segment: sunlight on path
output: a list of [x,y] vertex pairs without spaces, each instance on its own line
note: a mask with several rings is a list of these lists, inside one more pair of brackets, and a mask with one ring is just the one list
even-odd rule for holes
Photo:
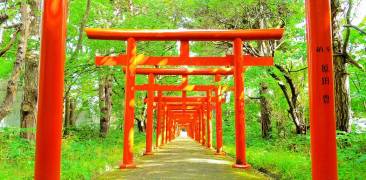
[[248,170],[235,169],[231,168],[234,160],[232,158],[221,156],[215,156],[213,151],[205,148],[189,138],[179,137],[177,139],[157,150],[154,155],[139,157],[136,161],[138,168],[134,169],[122,170],[117,169],[111,172],[101,175],[96,179],[126,179],[130,180],[145,179],[208,179],[265,179],[270,179],[252,169]]

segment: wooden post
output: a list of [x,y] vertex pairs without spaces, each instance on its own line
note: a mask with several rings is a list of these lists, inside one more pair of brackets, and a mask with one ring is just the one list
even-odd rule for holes
[[206,119],[204,115],[205,111],[205,110],[203,107],[201,112],[203,113],[201,114],[202,120],[202,145],[205,146],[206,144],[206,136],[207,138],[206,133],[206,127],[207,129],[206,124]]
[[136,167],[134,163],[133,155],[134,135],[134,111],[135,103],[134,96],[135,92],[134,88],[135,84],[135,73],[136,65],[135,67],[136,53],[136,42],[134,38],[129,38],[127,42],[127,55],[130,59],[127,67],[125,77],[126,75],[125,94],[125,103],[124,134],[123,161],[120,167],[121,169],[130,168],[134,168]]
[[211,89],[206,92],[207,94],[207,142],[206,147],[208,148],[212,148],[212,129],[211,112]]
[[67,0],[61,0],[57,1],[49,0],[44,0],[43,8],[43,14],[41,44],[39,88],[38,110],[38,114],[36,138],[35,167],[35,179],[41,180],[46,179],[52,179],[56,180],[60,179],[61,144],[62,134],[63,103],[64,85],[64,69],[66,45],[66,8]]
[[163,109],[161,100],[162,95],[162,91],[158,91],[158,95],[157,110],[157,121],[156,138],[156,147],[160,147],[162,140],[162,129],[161,131],[162,127],[161,128],[162,121],[161,123],[163,116],[163,112],[162,114]]
[[242,64],[243,60],[243,41],[239,38],[234,39],[234,73],[235,95],[235,121],[236,143],[236,163],[232,167],[239,168],[250,168],[246,161],[246,155],[245,132],[245,123],[244,100],[244,89],[243,68]]
[[[222,155],[223,153],[223,142],[222,122],[222,109],[221,100],[222,92],[221,86],[217,85],[216,89],[215,87],[216,103],[216,147],[217,145],[216,154],[218,155]],[[215,82],[218,83],[221,81],[221,75],[217,74],[215,77]]]
[[151,155],[153,154],[152,149],[153,131],[153,112],[154,94],[154,78],[155,80],[154,74],[149,74],[148,78],[149,84],[148,94],[147,111],[147,116],[146,135],[146,149],[144,155]]
[[336,124],[334,98],[334,88],[332,54],[332,45],[330,0],[306,0],[307,14],[307,30],[308,60],[310,113],[311,149],[312,171],[312,178],[315,180],[334,179],[338,179],[337,170],[336,134]]

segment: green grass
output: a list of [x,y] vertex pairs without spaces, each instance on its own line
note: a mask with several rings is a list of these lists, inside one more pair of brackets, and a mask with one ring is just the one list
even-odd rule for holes
[[[254,125],[255,122],[249,122],[247,128],[247,161],[252,167],[268,174],[276,178],[285,179],[311,179],[310,141],[310,135],[298,135],[290,134],[285,138],[279,138],[275,136],[273,139],[269,140],[262,139],[260,136],[260,130],[258,125]],[[360,134],[351,133],[347,134],[340,134],[337,136],[338,150],[338,174],[340,179],[361,179],[366,177],[366,134]],[[231,156],[235,157],[235,140],[234,127],[230,125],[231,126],[224,126],[224,151],[228,153]]]
[[[286,138],[280,138],[274,135],[273,139],[265,140],[260,137],[260,126],[258,122],[249,119],[247,123],[247,158],[252,167],[265,172],[276,178],[285,179],[311,179],[310,142],[310,135],[297,135],[288,133]],[[122,158],[123,142],[123,132],[118,129],[112,129],[107,137],[103,139],[99,137],[97,128],[89,128],[85,127],[72,130],[69,136],[63,139],[62,146],[62,179],[89,179],[110,169],[116,168]],[[35,143],[32,141],[27,141],[18,137],[19,129],[3,129],[0,133],[0,179],[33,179],[34,157],[34,149]],[[338,149],[338,159],[339,175],[340,179],[361,179],[366,176],[366,134],[344,133],[339,133],[337,137]],[[224,121],[224,150],[231,156],[235,157],[235,142],[234,125],[233,121]],[[145,135],[135,131],[135,144],[134,148],[135,156],[141,155],[145,147]],[[215,125],[213,120],[213,134],[215,134]],[[213,145],[215,145],[215,135],[213,138]]]
[[[109,169],[116,168],[122,157],[123,134],[121,130],[111,130],[108,136],[104,139],[98,136],[98,130],[95,128],[78,128],[80,129],[73,130],[69,136],[63,139],[62,146],[61,179],[90,179],[96,175],[104,172]],[[27,141],[18,137],[19,129],[4,129],[0,134],[0,179],[33,179],[34,157],[35,143],[32,141]],[[144,147],[145,137],[143,134],[135,133],[135,151],[136,155],[141,154]]]

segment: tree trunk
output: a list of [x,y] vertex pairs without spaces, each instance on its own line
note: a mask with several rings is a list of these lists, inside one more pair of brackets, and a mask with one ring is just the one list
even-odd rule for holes
[[[25,62],[24,85],[24,89],[23,100],[21,104],[20,113],[21,117],[20,122],[21,128],[34,128],[36,121],[37,105],[38,83],[38,71],[39,57],[35,50],[31,50],[29,55],[25,56]],[[39,21],[37,16],[37,12],[39,8],[39,2],[36,0],[32,1],[28,1],[31,10],[29,14],[30,14],[30,18],[31,22],[29,31],[31,35],[37,37],[39,40]],[[34,132],[27,130],[21,133],[21,137],[28,139],[34,139]]]
[[70,108],[68,109],[70,109],[69,116],[68,121],[69,119],[69,127],[73,128],[74,127],[76,126],[76,104],[75,99],[70,99],[70,105],[69,103]]
[[30,19],[29,14],[29,6],[26,2],[22,2],[20,10],[21,14],[21,22],[22,24],[20,28],[20,36],[18,44],[18,48],[14,65],[12,73],[7,85],[7,89],[5,97],[0,107],[0,122],[11,110],[11,108],[14,102],[18,86],[18,81],[27,51],[27,45],[29,34]]
[[99,97],[100,117],[100,136],[102,137],[106,137],[107,133],[108,135],[112,110],[112,76],[110,75],[104,76],[106,77],[101,78],[99,85]]
[[346,55],[345,57],[346,51],[346,43],[343,42],[342,32],[341,28],[341,24],[344,19],[343,14],[343,9],[339,0],[332,0],[331,3],[332,26],[333,46],[334,60],[333,58],[334,72],[335,107],[336,113],[337,129],[339,130],[348,132],[350,129],[349,124],[351,115],[350,114],[350,96],[348,84],[347,61]]
[[76,106],[75,99],[74,99],[68,94],[66,95],[65,96],[65,107],[64,124],[64,136],[68,135],[69,133],[70,128],[71,128],[75,127],[76,115],[75,117]]
[[91,4],[91,0],[87,0],[86,5],[86,7],[85,12],[83,18],[80,23],[78,37],[78,39],[75,50],[70,59],[73,60],[78,54],[82,49],[82,41],[83,39],[84,29],[89,17],[90,8]]
[[306,134],[306,125],[304,119],[304,117],[302,111],[301,112],[302,107],[298,101],[298,97],[299,93],[296,88],[294,83],[288,72],[281,66],[276,64],[275,67],[280,70],[290,88],[290,91],[288,91],[287,87],[277,75],[273,72],[269,71],[269,73],[277,82],[277,83],[280,87],[285,97],[289,107],[288,112],[290,115],[296,128],[296,133],[299,134]]
[[261,87],[260,92],[260,96],[261,114],[261,121],[262,137],[267,139],[272,137],[271,114],[271,110],[268,98],[268,85],[265,83],[261,83],[260,85]]
[[127,1],[128,9],[132,16],[134,13],[134,9],[132,0],[125,0]]
[[64,116],[64,125],[63,130],[64,128],[64,136],[68,135],[69,122],[71,121],[69,120],[70,114],[70,98],[68,94],[65,94],[65,100],[64,105],[65,103],[64,108],[65,109]]
[[[38,82],[38,56],[31,56],[33,57],[29,57],[25,58],[27,59],[25,63],[25,69],[26,73],[24,79],[25,82],[24,87],[24,91],[23,100],[21,104],[21,108],[20,112],[21,116],[21,128],[33,128],[35,127],[37,108],[37,98],[38,90],[37,86]],[[26,132],[21,132],[21,137],[28,139],[34,139],[34,134],[32,131],[26,130]]]

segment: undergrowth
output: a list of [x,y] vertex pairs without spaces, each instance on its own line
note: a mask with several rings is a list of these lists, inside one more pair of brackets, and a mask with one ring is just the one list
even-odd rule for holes
[[[252,125],[257,122],[248,122],[247,129],[246,139],[247,143],[247,154],[246,154],[248,163],[254,168],[271,176],[276,179],[311,179],[311,172],[310,135],[302,135],[288,134],[286,138],[277,137],[276,135],[271,139],[262,139],[260,133],[259,125]],[[339,179],[364,179],[366,176],[366,134],[346,133],[338,132],[337,138],[338,170]],[[233,121],[224,125],[224,149],[230,156],[235,157],[235,134]]]
[[[70,131],[69,135],[62,140],[62,151],[61,174],[61,179],[90,179],[94,176],[117,167],[122,158],[123,144],[123,132],[119,129],[112,129],[106,138],[100,138],[98,130],[96,127],[82,127]],[[19,129],[9,128],[0,130],[0,179],[33,179],[34,158],[35,146],[35,142],[25,140],[19,137]],[[135,150],[136,154],[140,154],[144,145],[144,135],[137,132],[135,134]]]

